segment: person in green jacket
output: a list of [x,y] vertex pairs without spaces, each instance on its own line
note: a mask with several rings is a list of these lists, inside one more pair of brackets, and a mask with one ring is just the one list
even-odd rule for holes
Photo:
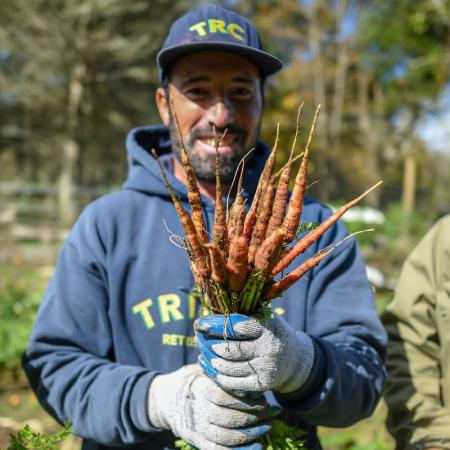
[[413,251],[404,265],[393,301],[388,307],[384,319],[390,341],[387,360],[388,380],[386,387],[385,396],[388,407],[388,428],[396,441],[396,450],[419,449],[433,450],[440,449],[450,449],[450,214],[438,221]]

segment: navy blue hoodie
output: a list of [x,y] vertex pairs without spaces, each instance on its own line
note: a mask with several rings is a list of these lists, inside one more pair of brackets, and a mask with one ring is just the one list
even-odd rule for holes
[[[193,322],[199,312],[198,300],[191,294],[193,280],[185,251],[170,236],[184,234],[155,160],[148,151],[155,147],[170,168],[170,143],[166,127],[157,126],[134,129],[127,138],[129,176],[123,190],[100,198],[85,209],[63,245],[54,275],[42,301],[24,360],[24,368],[41,403],[61,423],[72,419],[74,432],[84,438],[83,449],[96,450],[119,447],[140,450],[172,449],[175,438],[170,432],[156,430],[148,420],[147,396],[150,383],[156,374],[170,372],[197,360],[198,353],[194,344]],[[267,394],[269,402],[283,406],[285,420],[308,428],[310,448],[320,448],[315,433],[315,425],[338,427],[347,426],[371,414],[379,398],[384,380],[385,334],[379,320],[361,256],[354,241],[349,239],[274,303],[274,309],[296,329],[309,333],[313,338],[317,356],[309,380],[299,392],[286,396]],[[264,144],[260,144],[254,153],[246,173],[245,184],[247,193],[251,198],[268,152]],[[293,265],[346,235],[345,227],[340,223],[331,229]],[[306,198],[302,217],[303,221],[322,222],[331,212],[317,201]],[[187,189],[170,173],[170,181],[181,200],[187,205]],[[203,197],[203,210],[210,230],[214,214],[214,203]]]

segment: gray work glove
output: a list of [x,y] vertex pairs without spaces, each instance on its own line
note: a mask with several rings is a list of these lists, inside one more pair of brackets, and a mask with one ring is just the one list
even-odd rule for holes
[[238,393],[243,392],[263,392],[271,390],[283,393],[290,393],[300,389],[307,379],[313,365],[314,353],[314,346],[310,337],[302,332],[297,332],[284,320],[277,316],[259,321],[252,317],[238,314],[232,314],[228,316],[220,315],[212,315],[203,317],[197,320],[194,325],[196,332],[196,343],[200,351],[199,362],[206,374],[225,390]]
[[149,391],[149,414],[150,422],[157,428],[170,430],[176,435],[201,450],[225,450],[229,448],[235,448],[253,450],[262,450],[262,444],[251,442],[270,431],[270,426],[265,420],[273,415],[263,396],[253,400],[249,398],[234,396],[224,391],[205,375],[198,364],[191,364],[171,373],[156,376],[151,383]]

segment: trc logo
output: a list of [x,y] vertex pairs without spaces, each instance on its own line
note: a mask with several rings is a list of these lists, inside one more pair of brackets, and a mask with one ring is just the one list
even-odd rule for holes
[[190,27],[189,30],[197,33],[201,37],[205,36],[209,33],[218,33],[228,34],[232,36],[239,41],[243,41],[244,39],[245,30],[240,26],[238,24],[232,23],[227,24],[225,21],[217,19],[209,19],[207,22],[203,21],[195,24]]

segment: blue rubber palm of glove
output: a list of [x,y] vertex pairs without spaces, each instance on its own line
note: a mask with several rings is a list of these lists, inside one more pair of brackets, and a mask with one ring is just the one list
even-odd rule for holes
[[285,321],[277,316],[270,319],[259,321],[253,317],[237,314],[227,316],[221,315],[212,315],[203,317],[197,320],[194,326],[196,331],[196,342],[200,351],[199,362],[205,373],[224,389],[236,393],[263,392],[271,390],[283,393],[295,392],[305,383],[312,367],[314,356],[314,346],[310,337],[302,332],[297,332]]

